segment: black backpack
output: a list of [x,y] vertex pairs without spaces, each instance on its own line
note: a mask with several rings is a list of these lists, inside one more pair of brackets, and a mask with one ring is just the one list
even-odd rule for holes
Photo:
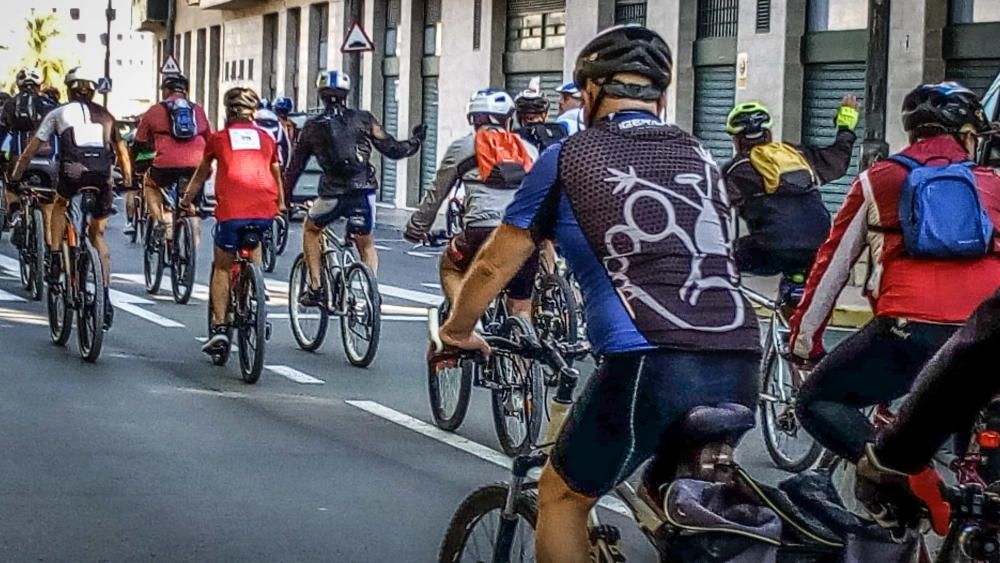
[[[90,122],[103,128],[101,146],[81,146],[77,143],[76,134],[74,127],[69,127],[60,134],[60,171],[62,176],[81,186],[93,186],[100,187],[106,185],[109,181],[114,160],[114,156],[109,143],[110,136],[107,130],[107,126],[94,121],[93,116],[94,107],[80,103],[79,107]],[[68,107],[63,111],[76,111]]]
[[40,107],[42,103],[39,95],[35,93],[23,92],[16,95],[12,101],[14,109],[13,116],[13,120],[10,125],[13,130],[22,132],[35,130],[44,116],[44,112],[40,111]]
[[518,130],[519,135],[538,149],[540,152],[567,136],[566,130],[557,123],[546,122],[542,123],[536,123],[525,126]]

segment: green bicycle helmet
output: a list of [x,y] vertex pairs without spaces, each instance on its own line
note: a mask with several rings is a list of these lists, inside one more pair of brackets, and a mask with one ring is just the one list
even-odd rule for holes
[[727,118],[726,131],[731,136],[741,135],[751,139],[757,138],[770,130],[773,124],[773,119],[768,109],[763,105],[757,102],[749,102],[747,103],[739,104],[732,109]]

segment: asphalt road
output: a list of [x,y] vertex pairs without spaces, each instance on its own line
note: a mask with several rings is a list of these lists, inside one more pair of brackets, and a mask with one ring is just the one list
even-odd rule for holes
[[[257,386],[243,384],[234,360],[225,369],[212,366],[198,348],[206,332],[205,287],[197,287],[190,305],[174,305],[165,289],[159,296],[147,296],[142,285],[141,247],[124,241],[119,215],[108,230],[113,254],[113,301],[119,305],[114,328],[106,336],[103,355],[95,366],[79,360],[74,336],[66,350],[49,343],[44,304],[25,301],[16,276],[16,253],[5,235],[0,245],[0,484],[0,560],[129,561],[137,560],[411,562],[433,562],[448,519],[462,498],[478,486],[505,478],[506,459],[498,450],[485,390],[475,390],[468,418],[455,436],[437,431],[430,423],[424,362],[426,339],[423,308],[438,301],[435,251],[415,250],[394,231],[379,231],[382,265],[379,280],[387,307],[379,356],[368,370],[348,365],[335,324],[318,354],[299,351],[290,332],[283,293],[292,260],[300,248],[300,226],[294,223],[289,248],[268,280],[273,337],[267,346],[266,371]],[[745,438],[738,457],[752,473],[771,483],[782,475],[770,467],[758,431]],[[623,518],[606,511],[610,520],[626,529],[626,549],[631,561],[656,561],[651,550]],[[196,281],[208,284],[210,221],[205,223]]]

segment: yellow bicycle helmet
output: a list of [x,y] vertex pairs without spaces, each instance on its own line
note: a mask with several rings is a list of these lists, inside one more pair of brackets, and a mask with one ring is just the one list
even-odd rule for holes
[[749,102],[736,105],[727,116],[726,132],[732,136],[741,135],[752,139],[760,136],[771,129],[773,120],[769,110],[763,105],[757,102]]

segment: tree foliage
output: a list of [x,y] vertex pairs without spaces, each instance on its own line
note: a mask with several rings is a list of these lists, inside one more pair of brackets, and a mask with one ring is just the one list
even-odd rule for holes
[[61,35],[58,18],[53,12],[45,15],[33,15],[25,19],[27,33],[26,38],[27,50],[22,61],[25,66],[38,68],[41,74],[43,82],[42,87],[55,87],[65,95],[63,81],[68,68],[65,59],[56,53],[53,39]]

